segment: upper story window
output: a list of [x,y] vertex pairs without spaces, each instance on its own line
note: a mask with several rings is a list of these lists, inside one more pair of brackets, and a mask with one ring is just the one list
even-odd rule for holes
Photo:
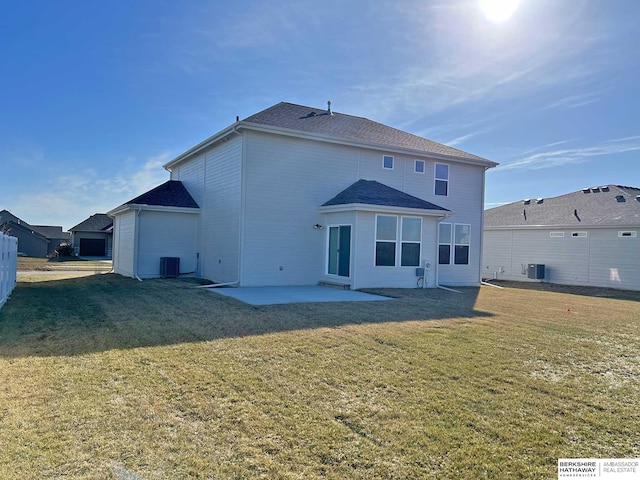
[[414,171],[415,173],[419,173],[424,174],[425,172],[425,161],[421,160],[415,160]]
[[383,157],[383,168],[386,169],[393,169],[394,167],[394,158],[395,157],[386,155],[384,156]]
[[445,164],[435,163],[435,173],[434,177],[435,185],[434,192],[435,190],[435,195],[444,196],[448,196],[449,172],[449,165]]

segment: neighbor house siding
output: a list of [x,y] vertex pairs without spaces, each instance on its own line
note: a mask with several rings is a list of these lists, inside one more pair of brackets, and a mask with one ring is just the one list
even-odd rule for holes
[[197,264],[197,244],[198,214],[151,211],[143,210],[139,216],[138,232],[140,245],[138,256],[138,276],[142,278],[160,277],[160,257],[180,257],[180,273],[195,273]]
[[114,245],[115,243],[113,263],[115,273],[130,277],[134,276],[135,222],[136,211],[129,211],[118,215],[114,219]]
[[[619,238],[617,232],[623,228],[588,229],[584,228],[547,228],[543,229],[512,229],[486,230],[484,239],[483,276],[487,278],[527,281],[526,268],[527,264],[545,264],[545,281],[553,283],[576,285],[587,285],[634,289],[640,289],[640,244],[637,238]],[[571,237],[573,231],[587,231],[587,237]],[[564,232],[564,237],[549,237],[552,232]]]

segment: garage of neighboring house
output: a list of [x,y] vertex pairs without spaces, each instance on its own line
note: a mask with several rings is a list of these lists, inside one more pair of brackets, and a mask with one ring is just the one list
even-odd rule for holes
[[113,223],[112,219],[105,214],[95,214],[90,217],[79,224],[70,229],[72,245],[76,255],[90,257],[111,257],[112,251]]

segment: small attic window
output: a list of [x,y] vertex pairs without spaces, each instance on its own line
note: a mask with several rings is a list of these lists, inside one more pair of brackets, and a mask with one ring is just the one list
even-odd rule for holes
[[624,196],[622,195],[617,195],[616,198],[617,202],[622,203],[626,202],[626,200]]
[[393,169],[394,167],[394,157],[392,156],[384,155],[383,158],[383,168],[386,169]]

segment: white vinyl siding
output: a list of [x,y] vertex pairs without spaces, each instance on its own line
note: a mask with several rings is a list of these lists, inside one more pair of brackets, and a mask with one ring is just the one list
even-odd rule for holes
[[549,230],[541,229],[528,229],[486,230],[484,234],[483,276],[487,278],[501,278],[509,280],[530,281],[522,272],[523,266],[534,264],[545,264],[545,281],[553,283],[573,285],[585,285],[640,290],[640,260],[637,243],[627,238],[619,237],[617,228],[596,228],[585,231],[588,236],[556,238],[549,237]]

